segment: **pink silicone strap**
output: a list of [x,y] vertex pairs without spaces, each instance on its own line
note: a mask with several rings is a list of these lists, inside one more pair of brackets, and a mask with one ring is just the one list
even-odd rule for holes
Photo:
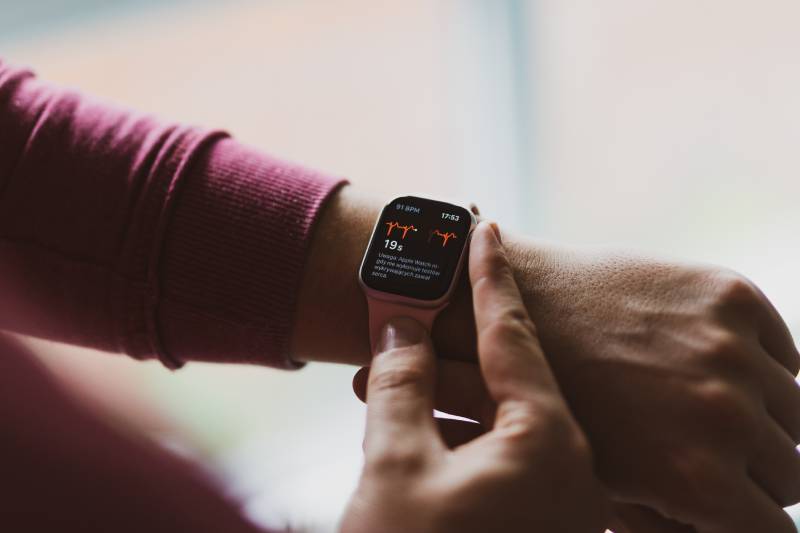
[[381,331],[384,326],[390,319],[398,317],[406,317],[411,318],[422,324],[425,329],[430,333],[436,317],[443,307],[433,308],[421,308],[393,303],[388,301],[367,297],[369,314],[370,345],[373,355],[376,351],[376,344],[379,340]]

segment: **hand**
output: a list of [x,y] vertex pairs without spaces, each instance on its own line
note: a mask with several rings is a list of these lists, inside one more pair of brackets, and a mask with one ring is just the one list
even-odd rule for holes
[[[618,505],[618,532],[793,532],[797,531],[781,507],[800,502],[800,461],[794,445],[800,440],[800,390],[792,377],[798,372],[798,353],[783,321],[762,293],[742,276],[722,269],[666,263],[627,256],[589,254],[517,244],[511,251],[518,281],[560,387],[592,445],[599,474]],[[467,365],[455,363],[441,369],[439,407],[446,412],[471,416],[485,401],[479,389],[465,401],[464,383],[474,382]]]
[[488,394],[497,406],[491,431],[452,451],[442,441],[433,418],[436,362],[431,343],[422,327],[409,319],[395,319],[384,331],[380,352],[373,360],[368,386],[368,405],[364,473],[343,520],[342,532],[451,532],[521,531],[562,532],[603,531],[605,524],[603,493],[592,472],[591,454],[583,436],[562,399],[540,347],[534,327],[523,306],[503,249],[489,225],[482,223],[473,236],[470,268],[475,306],[479,359]]
[[[547,358],[564,395],[591,442],[599,472],[614,499],[637,507],[621,507],[620,519],[635,533],[690,531],[663,517],[674,517],[704,532],[795,531],[780,506],[797,501],[798,459],[793,447],[800,432],[800,395],[792,378],[798,370],[798,355],[785,325],[764,296],[743,277],[720,269],[668,263],[627,256],[578,252],[506,236],[503,241],[527,309],[537,328]],[[323,360],[363,365],[369,362],[366,303],[354,275],[381,204],[346,187],[328,207],[313,240],[298,307],[291,351],[297,361]],[[434,326],[433,337],[437,353],[443,358],[473,361],[477,358],[469,286],[465,282]],[[447,369],[455,365],[464,370],[472,367],[454,364],[440,367],[438,403],[444,411],[458,414],[484,410],[479,386],[472,395],[462,394],[469,380],[448,379]],[[447,398],[448,388],[462,393]]]

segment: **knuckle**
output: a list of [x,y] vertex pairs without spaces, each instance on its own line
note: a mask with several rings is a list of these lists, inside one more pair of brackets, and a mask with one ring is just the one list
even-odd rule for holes
[[713,381],[701,385],[697,392],[700,407],[697,412],[701,423],[706,424],[708,428],[716,428],[723,431],[727,435],[729,430],[742,433],[739,441],[744,443],[747,434],[755,439],[756,431],[749,431],[757,426],[758,411],[748,396],[736,387],[724,382]]
[[551,409],[545,405],[534,405],[528,402],[517,401],[509,400],[500,405],[497,417],[501,422],[504,429],[508,435],[526,435],[535,434],[546,429],[554,415],[550,413]]
[[550,453],[580,457],[591,456],[591,449],[583,434],[572,420],[568,411],[556,401],[542,401],[535,405],[513,406],[513,410],[507,412],[502,415],[505,437],[514,446],[519,446],[523,449],[530,447],[541,453],[543,447]]
[[417,387],[424,379],[424,373],[419,369],[404,365],[397,365],[377,371],[370,372],[369,383],[370,392],[383,392],[412,387]]
[[742,339],[738,333],[725,329],[721,329],[710,334],[703,345],[701,345],[698,351],[699,356],[714,368],[726,368],[734,370],[740,370],[745,369],[749,370],[748,365],[751,359],[749,351],[743,346]]
[[733,271],[722,270],[715,273],[713,279],[713,288],[714,286],[713,298],[715,306],[723,309],[734,308],[743,309],[752,308],[757,305],[760,300],[758,291],[752,282],[744,276]]
[[525,341],[536,335],[536,331],[534,325],[524,308],[514,306],[506,309],[497,317],[497,319],[487,326],[483,333],[490,344],[501,343],[506,343],[509,341]]
[[392,475],[393,476],[409,476],[417,474],[425,468],[427,463],[426,457],[418,447],[408,444],[398,443],[396,442],[379,448],[373,451],[367,459],[365,468],[369,474],[380,477]]
[[550,425],[545,422],[540,414],[518,411],[503,417],[503,433],[506,440],[513,446],[524,444],[536,443],[541,437],[549,431]]

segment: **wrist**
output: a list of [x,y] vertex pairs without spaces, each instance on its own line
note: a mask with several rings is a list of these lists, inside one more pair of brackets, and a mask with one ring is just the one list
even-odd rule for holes
[[368,242],[375,218],[380,210],[380,200],[361,193],[351,185],[346,185],[330,198],[320,215],[313,233],[296,306],[290,343],[290,352],[295,360],[301,362],[317,361],[350,364],[362,366],[369,364],[368,317],[366,302],[358,282],[357,273],[360,261]]
[[[369,364],[370,358],[367,303],[359,284],[357,274],[361,259],[369,241],[374,222],[383,205],[380,199],[360,192],[352,184],[343,187],[328,200],[314,228],[294,318],[290,349],[293,359],[300,362],[321,361],[365,366]],[[464,270],[448,306],[441,313],[433,326],[432,337],[439,357],[469,361],[477,360],[473,309],[468,275]],[[537,325],[543,318],[540,309],[543,302],[545,281],[551,277],[555,250],[503,231],[504,243],[526,306]]]
[[[504,246],[523,300],[531,317],[538,326],[542,314],[540,309],[544,295],[543,281],[551,277],[555,266],[554,251],[537,243],[501,229]],[[459,281],[459,286],[447,308],[443,310],[434,327],[433,336],[438,355],[445,358],[469,361],[477,360],[473,304],[471,297],[470,281],[466,272]]]

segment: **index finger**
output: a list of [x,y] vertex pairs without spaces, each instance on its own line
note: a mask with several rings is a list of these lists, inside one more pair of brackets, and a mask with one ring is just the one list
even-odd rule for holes
[[539,401],[545,396],[560,395],[538,339],[536,329],[525,308],[509,262],[495,226],[486,222],[481,222],[474,232],[471,243],[469,271],[472,288],[478,344],[479,360],[489,392],[498,404],[511,400]]

